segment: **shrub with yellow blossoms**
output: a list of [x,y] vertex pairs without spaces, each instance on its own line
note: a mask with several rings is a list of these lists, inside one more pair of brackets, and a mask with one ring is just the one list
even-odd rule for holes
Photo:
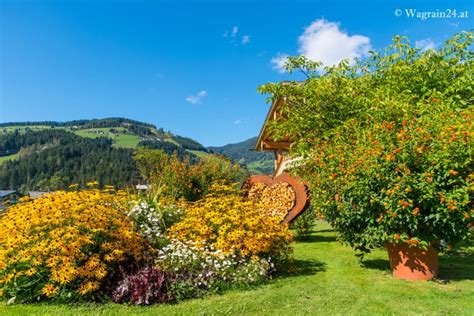
[[124,211],[127,196],[122,192],[113,193],[96,190],[70,192],[58,191],[39,198],[33,201],[26,201],[10,208],[0,219],[0,294],[23,302],[50,299],[69,301],[93,297],[110,278],[113,271],[117,271],[117,265],[129,259],[140,260],[147,246],[146,242],[135,232]]
[[226,185],[213,184],[205,198],[189,204],[183,219],[169,229],[169,237],[183,241],[192,241],[202,246],[209,245],[225,253],[232,253],[245,257],[266,257],[271,256],[276,258],[287,255],[291,250],[289,244],[292,240],[292,235],[287,225],[282,225],[280,217],[266,211],[263,206],[241,196],[240,192],[234,188]]

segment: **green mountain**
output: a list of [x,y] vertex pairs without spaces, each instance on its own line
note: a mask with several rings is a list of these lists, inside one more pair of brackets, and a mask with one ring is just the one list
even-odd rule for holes
[[[47,129],[62,129],[74,133],[79,136],[87,138],[96,138],[103,137],[111,139],[113,146],[121,148],[135,148],[139,146],[151,147],[157,149],[162,149],[166,151],[185,151],[191,154],[198,155],[206,154],[207,150],[202,144],[190,138],[174,135],[170,132],[166,132],[161,128],[158,129],[155,125],[141,122],[125,118],[106,118],[102,119],[78,120],[63,122],[48,121],[32,122],[18,122],[0,123],[0,135],[6,135],[15,131],[22,133],[29,131],[39,131]],[[0,151],[0,157],[5,156]]]
[[168,153],[176,153],[181,157],[186,157],[194,161],[200,157],[208,154],[208,150],[201,144],[193,139],[172,134],[149,124],[122,118],[108,118],[107,119],[81,120],[62,122],[28,122],[0,123],[0,189],[15,189],[24,192],[31,190],[43,191],[61,189],[72,183],[77,183],[82,188],[87,182],[97,180],[101,185],[113,185],[122,188],[125,184],[138,181],[138,172],[132,157],[134,149],[139,146],[163,150]]
[[274,170],[274,158],[272,153],[255,151],[254,149],[257,141],[257,137],[254,137],[238,143],[230,144],[218,147],[208,147],[207,149],[210,151],[221,154],[235,161],[246,165],[251,173],[258,174],[271,174]]
[[137,169],[132,157],[135,147],[144,147],[163,150],[168,153],[177,153],[179,157],[186,157],[193,162],[212,152],[221,154],[248,167],[253,174],[269,174],[273,172],[273,154],[254,151],[256,137],[239,143],[207,148],[195,140],[167,132],[153,125],[124,118],[105,118],[107,119],[79,120],[64,122],[45,121],[41,122],[22,122],[0,123],[0,189],[14,189],[23,192],[36,190],[41,191],[61,189],[72,183],[76,183],[83,188],[87,182],[97,180],[102,185],[111,185],[122,187],[127,184],[140,181]]

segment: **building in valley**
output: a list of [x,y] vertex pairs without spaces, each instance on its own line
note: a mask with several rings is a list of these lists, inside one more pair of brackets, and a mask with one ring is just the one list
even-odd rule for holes
[[0,190],[0,211],[7,209],[8,207],[13,205],[17,203],[18,201],[22,196],[20,193],[15,190]]

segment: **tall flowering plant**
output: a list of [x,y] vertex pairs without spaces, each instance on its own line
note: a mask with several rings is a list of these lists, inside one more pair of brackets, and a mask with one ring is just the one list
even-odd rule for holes
[[167,229],[180,220],[183,214],[183,210],[180,206],[162,201],[157,201],[154,199],[149,199],[143,198],[136,201],[130,201],[130,208],[126,213],[128,217],[132,220],[135,230],[153,246],[154,248],[159,249],[168,244],[169,242],[166,235]]
[[189,204],[186,208],[185,214],[182,220],[174,225],[169,229],[168,236],[172,239],[176,239],[184,242],[193,241],[197,246],[212,245],[215,249],[223,252],[237,255],[241,257],[271,257],[275,258],[286,257],[291,251],[289,244],[292,240],[292,235],[287,225],[281,225],[281,217],[270,210],[255,202],[242,197],[241,193],[232,186],[216,183],[209,188],[209,193],[202,199]]
[[96,190],[84,190],[71,192],[58,191],[41,197],[36,200],[23,202],[12,207],[0,217],[0,296],[19,302],[46,300],[73,301],[96,298],[101,298],[101,292],[117,271],[117,266],[130,260],[141,261],[149,249],[146,242],[134,231],[131,223],[125,215],[126,197],[125,192],[108,192]]
[[472,200],[474,175],[472,171],[473,143],[474,132],[472,122],[474,111],[470,109],[459,113],[443,113],[436,117],[421,117],[398,124],[390,122],[375,124],[349,141],[336,138],[318,144],[318,154],[311,155],[312,159],[300,171],[313,175],[311,182],[314,204],[318,210],[338,228],[342,237],[358,250],[365,252],[369,248],[391,243],[403,242],[413,246],[425,247],[432,245],[441,247],[452,245],[466,238],[469,233],[469,226],[473,221]]
[[259,91],[271,94],[270,100],[283,99],[285,104],[279,109],[280,117],[268,125],[275,140],[285,137],[294,140],[289,155],[301,157],[293,171],[308,181],[314,209],[338,229],[341,239],[363,253],[387,243],[403,243],[412,247],[449,246],[467,238],[473,223],[472,199],[473,195],[473,111],[474,57],[470,48],[473,41],[473,32],[463,32],[451,38],[440,49],[423,51],[411,46],[407,39],[396,36],[392,45],[380,52],[370,52],[370,56],[351,65],[345,61],[334,67],[327,67],[322,71],[321,64],[307,60],[304,56],[289,58],[286,67],[289,72],[300,69],[308,77],[304,82],[263,85]]

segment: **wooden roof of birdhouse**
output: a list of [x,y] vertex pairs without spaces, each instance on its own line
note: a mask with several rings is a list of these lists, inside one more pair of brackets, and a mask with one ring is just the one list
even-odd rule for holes
[[[285,114],[281,113],[281,109],[285,102],[286,98],[282,97],[275,100],[270,108],[260,132],[257,141],[255,149],[258,151],[269,151],[288,150],[292,142],[289,137],[285,137],[275,140],[274,136],[268,127],[271,121],[280,120],[285,120]],[[293,82],[285,81],[281,83],[284,85],[294,85],[292,84],[301,85],[305,82]]]
[[259,134],[256,145],[256,150],[261,151],[267,151],[288,150],[291,144],[291,140],[287,137],[281,138],[276,141],[273,134],[269,129],[268,126],[270,123],[272,121],[280,119],[284,120],[284,117],[279,111],[284,103],[284,98],[281,98],[274,101],[268,113],[264,123]]

